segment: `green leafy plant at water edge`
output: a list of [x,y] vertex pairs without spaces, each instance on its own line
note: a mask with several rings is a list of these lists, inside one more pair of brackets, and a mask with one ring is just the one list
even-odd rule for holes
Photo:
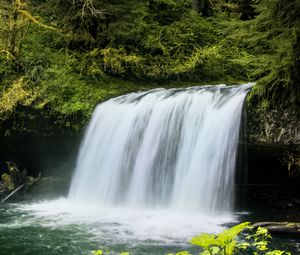
[[[191,244],[202,248],[202,251],[196,254],[203,255],[291,255],[291,253],[286,251],[278,250],[271,250],[268,245],[268,242],[271,237],[266,228],[259,227],[255,230],[251,227],[249,222],[245,222],[225,230],[218,234],[212,234],[204,233],[193,237],[190,241]],[[182,251],[175,254],[171,253],[165,255],[194,255],[187,251]],[[102,255],[109,254],[109,252],[105,252],[101,250],[97,250],[92,252],[93,255]],[[129,252],[123,252],[119,255],[129,255]],[[245,235],[241,235],[241,233],[246,230],[249,232]]]
[[[92,254],[95,255],[102,255],[109,254],[109,252],[105,252],[101,250],[95,250],[97,251],[92,251]],[[128,252],[122,252],[118,255],[130,255],[130,253]]]
[[[250,227],[249,222],[244,222],[229,229],[225,230],[219,234],[206,234],[208,233],[201,234],[192,238],[190,242],[192,244],[200,247],[204,250],[197,254],[204,255],[236,255],[240,254],[267,255],[291,255],[291,253],[289,252],[277,250],[271,250],[268,246],[268,241],[271,237],[267,230],[267,229],[259,227],[254,232],[252,227]],[[243,238],[240,234],[245,230],[251,231]],[[185,252],[177,253],[176,255],[191,255],[191,253],[184,251]],[[167,254],[169,255],[173,255],[175,254]]]

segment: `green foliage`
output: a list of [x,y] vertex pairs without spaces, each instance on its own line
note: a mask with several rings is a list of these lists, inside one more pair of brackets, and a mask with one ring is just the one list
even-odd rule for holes
[[47,29],[55,30],[55,28],[45,24],[40,21],[30,13],[27,2],[20,0],[9,1],[5,0],[1,0],[0,3],[0,53],[6,55],[7,60],[10,60],[16,63],[18,67],[23,63],[20,63],[20,54],[23,42],[27,35],[29,25],[32,24],[38,25],[40,27]]
[[63,36],[68,46],[68,47],[75,48],[90,47],[95,44],[97,37],[97,33],[98,29],[97,25],[102,21],[108,12],[107,10],[107,1],[79,0],[51,0],[49,1],[44,1],[40,4],[39,2],[35,4],[36,10],[40,13],[46,18],[48,22],[54,22]]
[[104,252],[101,250],[95,250],[97,251],[93,251],[92,254],[95,255],[102,255]]
[[300,91],[298,84],[298,67],[297,56],[299,53],[295,43],[299,38],[300,34],[299,25],[299,21],[300,1],[284,1],[262,0],[258,7],[259,14],[257,18],[241,25],[237,25],[235,29],[239,33],[232,33],[231,37],[242,46],[247,48],[255,56],[255,60],[248,68],[251,80],[257,80],[257,85],[251,93],[249,100],[251,104],[263,110],[269,108],[280,107],[298,107]]
[[[219,36],[215,29],[220,29],[220,24],[216,24],[200,16],[190,9],[190,1],[150,1],[149,3],[141,2],[134,4],[126,4],[126,15],[115,6],[112,10],[114,15],[119,18],[108,25],[107,31],[101,34],[108,37],[109,42],[103,49],[99,48],[94,49],[85,55],[87,58],[92,57],[92,61],[87,69],[90,73],[102,75],[106,73],[124,77],[133,76],[141,79],[164,80],[187,78],[205,81],[216,81],[222,79],[225,73],[231,82],[233,76],[237,76],[239,81],[245,78],[244,69],[241,64],[244,60],[236,60],[233,58],[247,55],[247,53],[236,47],[228,51],[229,45],[223,40],[219,40]],[[234,51],[234,56],[229,55]],[[119,7],[125,5],[120,4]],[[238,73],[234,73],[237,69]]]
[[199,246],[203,248],[204,250],[201,254],[211,254],[218,255],[216,254],[225,255],[233,255],[238,248],[237,241],[236,239],[238,234],[243,231],[246,227],[249,227],[249,223],[245,222],[228,229],[217,235],[211,234],[202,234],[195,237],[191,239],[191,244]]
[[[106,254],[106,255],[110,253],[108,252],[109,251],[105,252],[102,250],[98,250],[90,252],[93,254],[91,255],[102,255]],[[123,252],[119,253],[119,255],[130,255],[130,253],[128,252]]]
[[43,75],[43,79],[40,83],[39,87],[41,91],[33,106],[39,109],[48,109],[48,112],[63,117],[56,120],[56,124],[61,127],[65,126],[66,127],[76,129],[82,128],[90,116],[95,106],[100,102],[127,92],[134,90],[134,86],[130,83],[116,82],[112,79],[108,79],[104,77],[96,79],[92,77],[88,79],[84,76],[81,73],[80,67],[78,65],[78,57],[76,53],[65,51],[58,53],[52,53],[52,57],[56,60],[51,63],[49,63]]
[[[111,97],[132,91],[161,86],[186,86],[192,84],[208,84],[225,83],[236,84],[251,81],[258,83],[251,92],[249,98],[250,106],[260,110],[266,110],[276,107],[297,107],[300,103],[300,87],[297,83],[300,79],[300,13],[300,0],[291,1],[261,0],[220,0],[198,1],[200,14],[191,9],[191,0],[154,0],[146,1],[124,0],[100,1],[86,0],[14,1],[0,0],[0,42],[0,102],[4,102],[8,95],[12,97],[11,104],[1,108],[1,119],[8,119],[13,116],[27,116],[25,112],[17,112],[24,106],[41,113],[43,117],[52,119],[55,126],[78,129],[85,124],[96,104]],[[22,94],[15,90],[15,83],[21,79],[26,80],[26,90],[30,95],[31,100],[16,99]],[[203,15],[201,9],[204,2],[209,3],[209,15]]]
[[34,90],[31,83],[25,78],[27,77],[22,77],[14,81],[12,85],[4,90],[0,98],[0,120],[4,120],[8,118],[14,111],[17,105],[21,104],[24,105],[31,105],[33,101],[37,98],[38,94],[38,90]]
[[[191,244],[199,246],[204,250],[198,254],[205,255],[232,255],[237,254],[270,255],[281,255],[279,254],[291,255],[290,252],[283,251],[277,250],[271,250],[268,246],[268,241],[271,237],[266,228],[258,227],[254,232],[251,226],[250,228],[249,222],[245,222],[238,225],[234,226],[229,229],[225,230],[219,234],[202,234],[195,237],[191,239]],[[247,230],[248,232],[246,236],[240,236],[240,233]],[[191,253],[185,253],[188,255]],[[181,253],[177,253],[177,255]]]
[[14,184],[12,180],[11,175],[10,175],[6,173],[4,173],[3,175],[2,173],[1,180],[3,183],[4,187],[5,187],[10,191],[14,190],[15,188]]

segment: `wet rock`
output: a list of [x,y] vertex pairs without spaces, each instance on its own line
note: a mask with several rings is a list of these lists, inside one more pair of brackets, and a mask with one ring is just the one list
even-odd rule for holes
[[300,223],[282,222],[257,222],[252,225],[252,227],[256,228],[261,227],[266,228],[269,232],[270,233],[274,235],[279,234],[284,234],[295,235],[300,236]]
[[247,115],[248,135],[248,143],[253,144],[262,144],[285,145],[300,145],[300,115],[299,111],[293,110],[280,110],[260,111],[256,111],[253,109],[248,109]]

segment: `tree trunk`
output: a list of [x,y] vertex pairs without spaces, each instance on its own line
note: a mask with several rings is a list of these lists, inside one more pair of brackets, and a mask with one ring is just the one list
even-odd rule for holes
[[16,40],[17,40],[16,35],[16,29],[18,17],[18,10],[16,5],[13,9],[13,12],[9,21],[9,29],[10,33],[9,34],[8,45],[8,49],[11,54],[12,54],[16,61],[18,58],[18,52]]
[[211,8],[212,7],[211,4],[210,0],[193,0],[192,3],[192,10],[197,11],[195,12],[200,13],[201,11],[202,16],[206,17],[209,16]]
[[206,17],[209,16],[209,11],[211,6],[210,5],[209,0],[201,0],[201,8],[202,16]]
[[292,71],[292,80],[294,89],[292,90],[291,94],[292,99],[292,103],[297,107],[299,107],[300,103],[300,89],[298,85],[298,81],[300,80],[300,26],[298,26],[296,32],[296,36],[295,41],[293,45],[294,55],[294,65]]
[[196,11],[198,14],[199,10],[199,0],[193,0],[192,3],[192,10]]

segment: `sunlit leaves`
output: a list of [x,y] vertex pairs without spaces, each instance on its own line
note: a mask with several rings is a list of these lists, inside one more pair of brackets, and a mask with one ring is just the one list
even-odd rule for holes
[[[111,253],[108,251],[104,252],[103,250],[98,250],[90,252],[93,254],[91,255],[108,255]],[[128,252],[122,252],[117,255],[130,255],[130,253]]]
[[34,90],[32,86],[26,77],[22,77],[14,81],[12,85],[3,91],[3,92],[0,96],[0,120],[8,118],[15,110],[16,106],[20,104],[21,105],[31,105],[34,100],[39,96],[39,90]]
[[232,227],[232,228],[225,230],[221,233],[219,234],[217,238],[218,242],[222,245],[226,245],[227,244],[241,232],[246,229],[249,225],[251,223],[247,222],[243,222],[245,223],[242,223]]
[[235,226],[229,229],[225,230],[221,233],[217,235],[204,233],[192,238],[191,243],[191,244],[199,246],[205,249],[208,253],[213,254],[220,254],[221,251],[224,251],[224,254],[230,255],[234,254],[234,251],[237,246],[236,247],[237,242],[235,238],[236,238],[238,234],[244,230],[249,226],[249,222],[245,222]]
[[130,253],[128,252],[122,252],[118,255],[130,255]]
[[101,250],[95,250],[97,251],[92,251],[92,254],[95,255],[102,255],[105,253]]
[[203,233],[205,234],[201,234],[192,238],[190,242],[191,244],[199,246],[205,248],[207,248],[213,245],[219,245],[219,243],[217,239],[216,240],[217,236],[213,234]]

